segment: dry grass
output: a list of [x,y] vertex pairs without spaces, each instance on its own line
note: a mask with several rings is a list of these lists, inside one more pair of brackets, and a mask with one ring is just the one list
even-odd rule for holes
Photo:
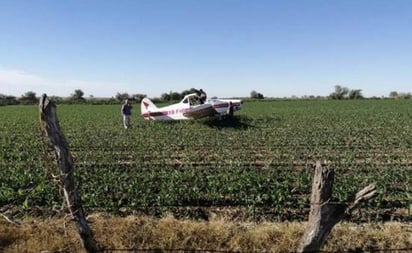
[[[96,214],[89,217],[93,231],[100,247],[112,252],[108,249],[177,249],[210,250],[253,252],[292,252],[296,249],[304,228],[304,224],[298,223],[237,223],[226,221],[222,219],[205,222],[198,221],[178,220],[172,217],[167,217],[159,219],[138,216],[114,217],[103,214]],[[74,225],[68,220],[60,219],[41,220],[25,220],[19,227],[2,220],[0,222],[0,252],[82,252]],[[324,250],[333,251],[345,251],[360,248],[366,249],[372,247],[383,249],[397,249],[412,248],[412,224],[387,223],[385,224],[368,224],[364,225],[342,224],[335,227]]]

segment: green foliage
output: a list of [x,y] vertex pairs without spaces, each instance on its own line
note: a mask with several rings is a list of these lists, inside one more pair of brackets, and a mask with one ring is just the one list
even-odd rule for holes
[[115,97],[116,97],[117,100],[121,102],[123,102],[125,100],[130,98],[130,95],[127,93],[120,93],[118,92]]
[[177,92],[171,92],[169,93],[170,99],[171,100],[181,100],[179,99],[183,98],[181,94]]
[[348,96],[349,99],[361,99],[363,98],[362,91],[361,89],[353,89],[355,90],[350,90]]
[[141,94],[137,93],[139,94],[133,94],[132,96],[132,100],[134,100],[136,102],[140,102],[144,99],[143,98],[147,96],[146,94]]
[[346,97],[349,92],[349,89],[347,87],[343,87],[339,85],[337,85],[335,86],[335,90],[334,92],[330,94],[330,98],[335,99],[339,99],[337,100],[344,99]]
[[171,91],[168,93],[163,93],[162,92],[159,103],[161,101],[176,101],[180,100],[185,96],[189,94],[195,93],[199,93],[198,89],[192,88],[188,90],[185,90],[179,93],[180,92],[175,92]]
[[72,95],[71,93],[71,98],[74,100],[81,101],[79,100],[84,100],[84,92],[80,89],[76,89]]
[[38,99],[37,101],[36,93],[32,91],[29,91],[27,92],[19,98],[19,102],[22,104],[30,104],[37,103]]
[[390,98],[401,99],[411,99],[412,96],[410,92],[403,92],[391,91],[389,95]]
[[260,93],[254,90],[252,92],[251,90],[250,97],[252,99],[262,99],[264,98],[263,94]]
[[16,98],[17,97],[11,96],[0,94],[0,106],[9,105],[14,105],[18,104],[18,102]]
[[[156,210],[157,214],[189,206],[213,206],[248,207],[255,218],[268,212],[278,220],[305,219],[309,210],[309,199],[313,166],[316,160],[326,161],[337,170],[334,194],[337,199],[344,200],[352,193],[372,182],[376,182],[381,195],[354,217],[361,220],[407,219],[410,202],[408,195],[410,187],[412,152],[412,127],[412,100],[347,100],[343,101],[325,100],[294,101],[245,102],[242,110],[237,113],[233,124],[203,121],[161,122],[145,121],[139,117],[139,108],[135,107],[132,128],[125,131],[122,127],[119,105],[59,105],[57,111],[62,129],[69,143],[76,167],[75,172],[85,207],[90,209],[96,207],[117,212],[121,207],[133,210]],[[52,207],[62,203],[58,187],[51,178],[51,174],[56,174],[57,167],[51,159],[53,152],[40,136],[37,106],[10,106],[0,108],[0,179],[0,205],[13,205],[27,209],[35,206]]]
[[354,89],[350,90],[349,88],[340,86],[341,85],[336,85],[335,87],[335,91],[328,96],[332,99],[342,100],[340,99],[363,99],[362,90],[360,89]]

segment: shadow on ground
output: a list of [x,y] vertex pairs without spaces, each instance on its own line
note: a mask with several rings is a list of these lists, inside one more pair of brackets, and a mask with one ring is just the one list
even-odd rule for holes
[[209,119],[204,121],[204,124],[210,127],[217,128],[226,128],[243,129],[247,129],[255,126],[249,124],[250,120],[249,121],[246,117],[234,116],[235,117],[230,117],[219,119],[220,118],[215,118]]

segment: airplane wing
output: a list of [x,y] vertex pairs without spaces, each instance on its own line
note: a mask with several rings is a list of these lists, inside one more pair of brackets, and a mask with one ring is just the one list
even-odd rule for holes
[[217,112],[211,104],[200,104],[202,105],[197,105],[191,106],[189,110],[182,114],[186,117],[196,119],[202,118],[208,116],[212,116],[216,114]]

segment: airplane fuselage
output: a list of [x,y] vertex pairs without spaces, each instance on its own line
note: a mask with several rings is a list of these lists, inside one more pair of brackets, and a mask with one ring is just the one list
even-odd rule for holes
[[223,115],[227,113],[227,110],[231,103],[234,111],[241,109],[242,100],[220,99],[209,99],[203,104],[199,104],[196,94],[189,94],[184,97],[180,102],[175,104],[159,108],[157,107],[147,98],[143,99],[141,109],[143,118],[149,120],[182,120],[203,118],[204,117],[218,115]]

